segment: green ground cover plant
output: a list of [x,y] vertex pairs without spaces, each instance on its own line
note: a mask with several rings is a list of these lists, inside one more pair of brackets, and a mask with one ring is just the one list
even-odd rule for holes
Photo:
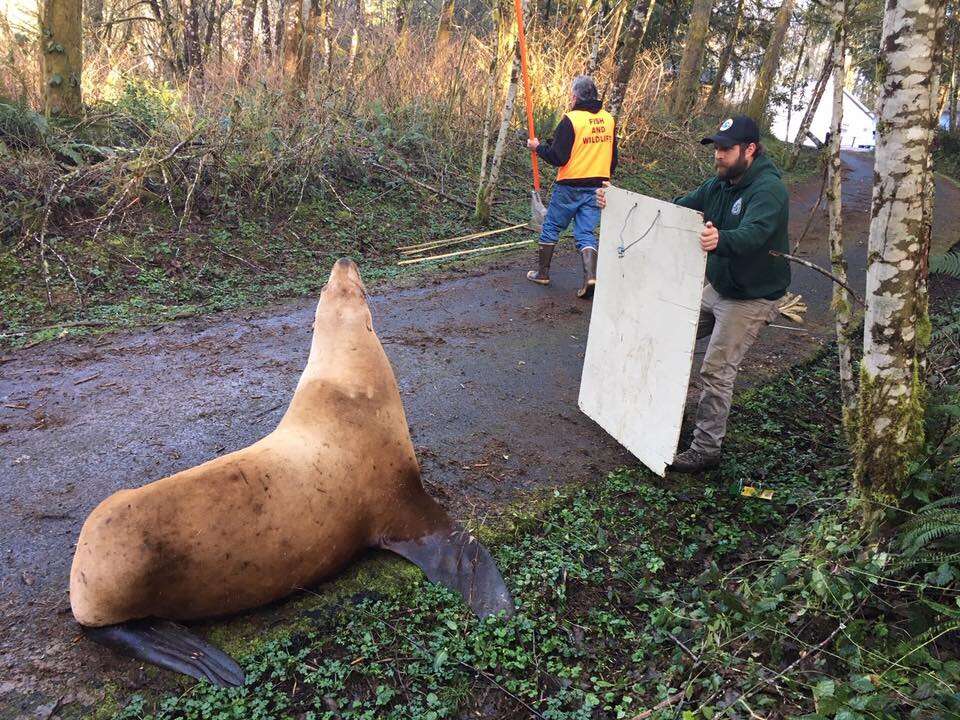
[[[960,664],[957,645],[960,626],[960,525],[953,473],[960,458],[960,402],[954,366],[960,358],[960,303],[947,303],[935,317],[928,450],[901,509],[881,536],[863,537],[850,496],[850,467],[839,426],[835,356],[831,350],[740,396],[731,419],[732,432],[722,467],[702,479],[678,475],[663,481],[638,468],[621,469],[536,502],[525,500],[493,526],[481,529],[515,595],[518,611],[513,619],[477,621],[452,593],[403,570],[366,589],[351,579],[349,591],[330,602],[327,590],[305,596],[297,621],[271,637],[246,644],[240,655],[249,677],[247,687],[225,690],[198,683],[164,697],[138,695],[126,700],[116,716],[120,720],[190,718],[436,719],[471,717],[575,719],[800,717],[810,720],[849,720],[956,717],[960,710]],[[771,501],[742,495],[744,486],[774,490]],[[405,564],[380,557],[376,562],[403,569]]]

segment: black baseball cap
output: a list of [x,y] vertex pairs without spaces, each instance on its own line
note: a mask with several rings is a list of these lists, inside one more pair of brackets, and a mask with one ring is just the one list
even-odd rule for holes
[[759,143],[759,129],[757,123],[749,117],[744,115],[739,115],[724,120],[715,134],[702,138],[700,142],[704,145],[714,143],[722,147],[730,147],[738,144]]

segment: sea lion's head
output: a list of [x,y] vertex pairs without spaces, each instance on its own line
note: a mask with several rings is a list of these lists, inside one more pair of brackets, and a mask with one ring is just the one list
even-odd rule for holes
[[366,291],[356,264],[350,258],[341,258],[334,263],[328,280],[322,290],[316,314],[318,320],[325,314],[328,318],[331,314],[341,321],[355,319],[363,320],[366,325],[370,326],[370,313],[366,300]]

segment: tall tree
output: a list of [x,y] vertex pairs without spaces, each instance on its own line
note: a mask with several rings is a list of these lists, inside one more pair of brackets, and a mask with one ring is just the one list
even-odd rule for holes
[[[786,127],[789,129],[793,111],[800,69],[804,66],[807,41],[810,33],[811,23],[807,17],[803,23],[803,29],[795,66],[789,82],[789,94],[787,110]],[[846,17],[845,12],[844,8],[844,17]]]
[[628,84],[632,75],[638,50],[643,41],[648,24],[645,19],[649,16],[648,10],[653,7],[655,0],[636,0],[632,10],[629,23],[623,41],[615,51],[613,81],[607,107],[615,119],[619,117]]
[[878,115],[873,198],[869,240],[864,329],[864,357],[861,365],[856,474],[856,480],[868,524],[876,523],[885,507],[898,505],[908,477],[909,464],[923,447],[924,355],[931,336],[926,295],[926,277],[929,248],[933,185],[929,159],[934,130],[934,105],[942,55],[942,0],[886,0],[880,50]]
[[701,67],[713,0],[693,0],[693,4],[679,72],[675,86],[671,111],[677,117],[684,117],[697,101],[700,84]]
[[79,116],[82,112],[81,77],[83,63],[82,44],[82,0],[42,0],[40,24],[41,75],[43,86],[44,110],[47,115]]
[[822,70],[812,91],[811,97],[803,116],[786,165],[789,169],[794,167],[811,125],[814,116],[821,100],[833,68],[833,57],[834,47],[832,37],[831,42],[828,49]]
[[763,122],[766,111],[771,89],[776,79],[785,38],[793,10],[795,0],[784,0],[774,20],[773,28],[769,42],[765,51],[762,63],[755,82],[754,91],[748,104],[746,113],[758,122]]
[[708,106],[714,104],[721,88],[735,46],[738,41],[743,19],[744,0],[739,0],[737,7],[731,32],[729,37],[725,39],[725,44],[719,57],[717,71],[710,89],[707,101]]
[[245,78],[248,72],[254,41],[254,26],[257,0],[241,0],[240,9],[240,40],[238,74],[241,79]]
[[439,16],[436,37],[436,47],[441,47],[447,43],[449,39],[453,25],[453,20],[455,8],[455,0],[442,0]]
[[269,0],[262,0],[261,11],[261,21],[263,37],[264,50],[267,58],[272,58],[274,45],[272,40],[269,10]]
[[[489,124],[485,130],[484,146],[481,159],[482,163],[476,198],[475,219],[484,223],[488,221],[497,190],[503,158],[507,145],[510,124],[514,113],[520,77],[520,48],[517,39],[517,24],[511,13],[507,12],[506,3],[497,2],[500,10],[496,15],[498,21],[499,46],[510,45],[513,57],[504,100],[500,115],[500,122],[497,138],[488,168],[486,163],[489,141]],[[497,73],[498,60],[491,65],[491,78],[494,84]],[[527,18],[527,1],[523,0],[523,12]]]
[[[833,88],[833,106],[828,164],[827,202],[829,221],[829,240],[832,273],[845,284],[847,279],[847,269],[844,255],[842,217],[841,151],[844,85],[846,1],[836,0],[833,10],[834,32],[832,60]],[[852,432],[857,399],[855,382],[853,376],[850,329],[852,312],[850,294],[840,283],[833,283],[832,307],[835,315],[842,408],[842,425],[849,438]]]
[[948,102],[948,129],[951,134],[956,132],[957,126],[957,110],[958,94],[957,77],[958,21],[956,15],[956,7],[951,3],[947,17],[947,26],[949,27],[950,37],[949,65],[950,69],[949,75]]

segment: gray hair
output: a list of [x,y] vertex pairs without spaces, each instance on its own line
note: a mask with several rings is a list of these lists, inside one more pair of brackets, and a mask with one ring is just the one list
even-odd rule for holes
[[599,97],[596,85],[592,77],[587,75],[579,75],[573,79],[571,87],[572,92],[579,100],[595,100]]

